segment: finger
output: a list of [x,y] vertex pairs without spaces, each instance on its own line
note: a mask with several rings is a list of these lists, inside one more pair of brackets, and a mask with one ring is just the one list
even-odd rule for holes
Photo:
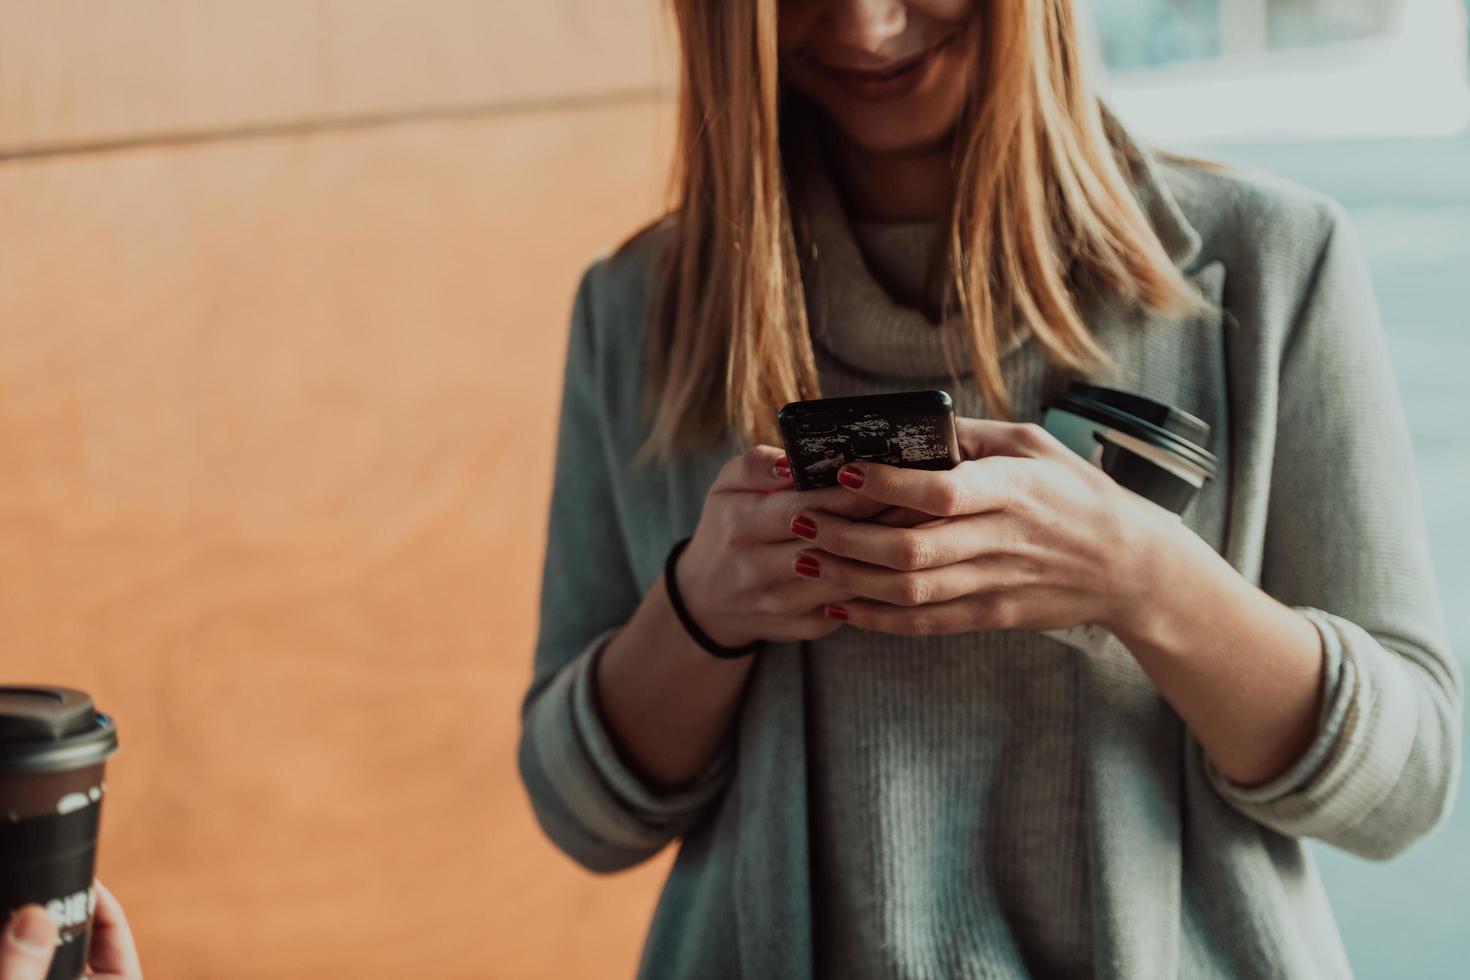
[[991,512],[948,519],[935,519],[915,527],[894,527],[868,522],[849,521],[836,515],[802,512],[798,516],[816,527],[809,539],[812,546],[830,554],[894,570],[918,570],[939,567],[980,558],[1020,553],[1019,526],[1012,516],[1004,512]]
[[45,980],[58,939],[58,929],[51,917],[38,905],[27,905],[18,910],[10,917],[0,944],[0,980]]
[[813,609],[806,611],[789,622],[786,628],[786,635],[792,638],[802,640],[817,640],[829,635],[841,627],[843,623],[824,615],[824,605],[818,605]]
[[1071,451],[1041,425],[1034,422],[1017,423],[998,420],[963,417],[955,417],[955,426],[962,457],[967,460],[999,455],[1009,456],[1046,457]]
[[787,463],[784,451],[778,447],[759,443],[743,453],[732,457],[723,465],[710,489],[710,493],[739,492],[769,492],[795,487],[789,465],[777,465]]
[[796,558],[839,592],[892,605],[908,607],[945,602],[996,586],[998,582],[1021,582],[1018,571],[1001,567],[1005,560],[1000,559],[986,562],[962,562],[938,568],[910,571],[898,571],[840,557],[812,549],[803,549]]
[[910,607],[899,606],[863,599],[855,599],[827,607],[830,616],[836,608],[843,612],[847,623],[862,629],[901,635],[943,635],[973,631],[1019,629],[1025,613],[1025,590],[1000,590],[993,592],[982,592],[942,602]]
[[841,485],[853,494],[888,505],[908,507],[938,517],[945,517],[1007,509],[1019,492],[1018,483],[1029,477],[1031,461],[1012,457],[997,456],[983,459],[966,460],[949,470],[938,471],[904,468],[868,461],[847,464],[838,475],[851,474]]
[[844,591],[833,582],[823,580],[818,576],[807,575],[798,569],[796,558],[801,541],[759,546],[755,558],[756,575],[760,576],[757,605],[751,612],[769,616],[787,617],[796,616],[815,610],[819,615],[824,604],[856,597],[853,593]]
[[917,635],[1000,630],[1042,631],[1070,627],[1086,621],[1076,618],[1075,595],[1068,590],[1040,585],[1013,588],[1001,587],[942,602],[913,607],[904,607],[860,598],[830,605],[824,610],[827,615],[864,629],[897,634]]
[[887,506],[878,514],[867,519],[867,523],[889,527],[913,527],[931,523],[936,524],[944,522],[946,518],[937,518],[933,515],[905,507]]
[[742,537],[746,540],[765,543],[788,542],[799,536],[791,526],[797,514],[808,508],[864,519],[885,509],[883,504],[858,497],[839,486],[812,490],[774,493],[753,501],[751,515],[742,530]]
[[[825,488],[818,492],[828,496],[814,498],[811,492],[806,492],[795,498],[794,504],[804,507],[808,507],[841,516],[851,520],[871,520],[877,515],[896,509],[877,501],[867,500],[839,487]],[[924,515],[927,520],[931,515]]]
[[89,965],[94,972],[112,974],[127,980],[141,980],[142,971],[134,939],[120,902],[98,879],[95,883],[97,897],[89,961]]

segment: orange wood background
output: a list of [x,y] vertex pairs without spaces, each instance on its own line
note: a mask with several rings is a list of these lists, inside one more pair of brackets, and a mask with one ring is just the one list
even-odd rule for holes
[[529,680],[555,421],[572,290],[584,265],[653,213],[661,199],[671,126],[669,37],[653,1],[222,0],[0,0],[0,680],[81,686],[118,718],[123,748],[111,766],[99,871],[126,904],[151,978],[629,977],[672,852],[621,876],[591,876],[552,848],[536,827],[514,767],[519,701]]

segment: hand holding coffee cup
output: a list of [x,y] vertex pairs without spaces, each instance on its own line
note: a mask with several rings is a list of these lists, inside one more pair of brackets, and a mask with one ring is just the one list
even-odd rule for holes
[[[43,907],[32,904],[18,909],[10,917],[0,941],[0,980],[44,980],[53,962],[59,936],[58,926]],[[97,898],[92,936],[87,965],[91,980],[142,980],[143,976],[134,940],[120,903],[101,882],[94,883]]]
[[[82,691],[60,687],[0,687],[0,915],[34,904],[42,908],[58,932],[46,980],[74,980],[85,975],[94,914],[100,893],[94,888],[95,860],[107,760],[118,750],[117,730],[111,717],[95,710],[91,698]],[[5,953],[13,959],[24,944],[9,943]],[[16,926],[37,924],[28,912]]]

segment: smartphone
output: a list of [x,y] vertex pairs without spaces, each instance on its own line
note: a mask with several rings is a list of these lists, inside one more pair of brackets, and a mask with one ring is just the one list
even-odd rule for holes
[[786,403],[778,413],[779,428],[798,491],[837,485],[836,472],[849,461],[868,460],[904,467],[937,470],[951,469],[961,461],[950,394],[942,390],[934,389],[867,395],[812,399]]

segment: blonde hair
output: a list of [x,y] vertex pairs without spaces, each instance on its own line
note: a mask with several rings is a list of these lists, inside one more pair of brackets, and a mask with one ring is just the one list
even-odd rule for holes
[[[1203,302],[1169,258],[1130,187],[1121,133],[1111,126],[1088,77],[1072,0],[1018,0],[983,4],[984,30],[976,17],[977,69],[954,144],[954,190],[948,238],[971,370],[992,418],[1015,419],[1000,367],[1001,324],[1024,321],[1051,362],[1085,374],[1114,365],[1083,322],[1080,300],[1084,292],[1107,293],[1160,311],[1194,312]],[[683,52],[671,215],[674,235],[660,267],[646,337],[643,411],[653,424],[636,460],[708,448],[721,442],[781,444],[774,415],[790,400],[821,397],[803,297],[792,211],[782,167],[776,36],[777,0],[672,0]]]

